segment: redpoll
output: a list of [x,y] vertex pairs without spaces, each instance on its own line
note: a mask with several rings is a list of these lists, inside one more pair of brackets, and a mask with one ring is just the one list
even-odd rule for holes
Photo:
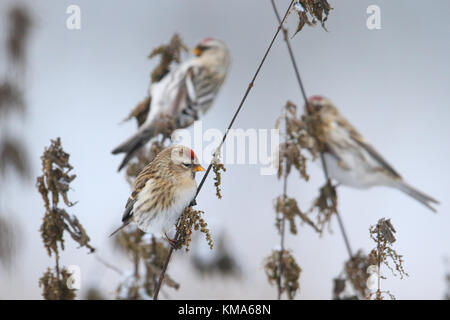
[[406,183],[393,167],[370,145],[363,138],[359,133],[346,119],[341,116],[336,108],[329,99],[319,96],[313,96],[308,101],[309,106],[319,115],[323,128],[323,136],[325,147],[324,158],[330,177],[342,184],[356,188],[364,189],[375,186],[385,186],[397,188],[420,202],[433,211],[437,211],[431,205],[431,203],[438,204],[438,201],[418,190]]
[[152,162],[143,169],[136,178],[133,184],[133,190],[126,204],[125,211],[122,218],[123,225],[111,234],[112,235],[127,225],[133,222],[144,232],[152,233],[157,236],[166,235],[175,226],[176,222],[184,210],[194,199],[196,195],[197,185],[195,179],[195,173],[199,171],[205,171],[199,163],[198,159],[192,150],[183,146],[178,145],[167,148],[159,153]]
[[230,62],[229,52],[226,46],[221,40],[206,38],[199,43],[193,51],[195,57],[183,63],[169,73],[160,81],[150,86],[149,93],[151,97],[150,110],[146,121],[140,128],[137,133],[128,139],[113,150],[112,154],[127,153],[119,167],[120,171],[148,140],[158,134],[161,119],[169,118],[173,120],[176,128],[185,128],[189,126],[209,110],[215,98],[225,79]]

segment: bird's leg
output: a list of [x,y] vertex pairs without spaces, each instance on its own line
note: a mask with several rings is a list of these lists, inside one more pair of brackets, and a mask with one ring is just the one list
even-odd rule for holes
[[196,199],[195,198],[190,202],[189,206],[192,207],[197,205]]
[[173,249],[176,249],[178,246],[180,241],[175,238],[173,239],[169,238],[169,237],[166,232],[165,235],[165,236],[168,242]]

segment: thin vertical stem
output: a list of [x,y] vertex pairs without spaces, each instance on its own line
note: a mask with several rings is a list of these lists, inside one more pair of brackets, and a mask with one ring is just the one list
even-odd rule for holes
[[[282,26],[282,30],[284,35],[284,39],[287,47],[299,87],[305,102],[306,111],[311,113],[311,109],[308,102],[306,91],[303,84],[295,57],[289,40],[288,33],[287,29]],[[352,251],[344,225],[339,213],[337,209],[337,205],[333,198],[333,203],[338,221],[339,225],[348,253],[351,259],[353,256]],[[323,157],[323,153],[321,153],[321,158],[322,166],[325,176],[327,183],[330,183],[330,180],[327,167]],[[271,0],[271,3],[278,21],[280,22],[280,17],[274,0]]]
[[[286,218],[283,214],[281,221],[280,228],[280,242],[279,265],[279,271],[278,284],[277,282],[278,288],[278,300],[281,300],[282,294],[282,285],[283,263],[283,256],[285,245],[285,228]],[[287,176],[288,178],[287,169],[287,160],[285,159],[283,179],[283,201],[286,201],[287,197]],[[287,142],[287,110],[285,110],[285,115],[284,119],[285,121],[285,145]]]

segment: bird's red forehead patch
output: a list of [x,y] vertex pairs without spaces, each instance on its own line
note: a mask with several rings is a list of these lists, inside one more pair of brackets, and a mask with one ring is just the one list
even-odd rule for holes
[[307,100],[312,101],[319,101],[323,100],[323,97],[316,95],[312,96]]
[[193,150],[191,148],[190,153],[191,160],[194,160],[196,156]]
[[202,41],[202,43],[207,43],[214,40],[213,38],[209,37],[208,38],[204,38]]

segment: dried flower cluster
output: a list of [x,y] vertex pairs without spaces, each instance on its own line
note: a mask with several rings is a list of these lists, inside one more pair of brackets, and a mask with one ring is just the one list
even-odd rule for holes
[[346,284],[347,280],[343,277],[338,277],[333,279],[333,300],[358,300],[358,296],[357,295],[353,295],[347,294],[345,293],[347,285]]
[[[145,234],[137,228],[124,232],[120,232],[116,238],[116,242],[118,246],[133,262],[134,267],[132,272],[128,274],[120,284],[117,290],[117,299],[137,300],[150,299],[153,295],[159,275],[162,269],[169,250],[165,241],[157,239],[155,237]],[[170,287],[178,289],[179,285],[168,275],[166,275],[165,284]]]
[[32,24],[32,19],[27,9],[21,6],[15,5],[8,11],[6,44],[0,47],[6,49],[6,55],[7,59],[6,63],[8,72],[3,76],[0,82],[0,126],[1,130],[0,141],[0,264],[4,267],[10,267],[14,260],[15,254],[19,249],[17,236],[18,231],[10,220],[2,217],[7,215],[4,213],[13,209],[6,207],[7,201],[2,201],[6,194],[1,189],[7,185],[7,180],[9,173],[16,174],[24,180],[28,180],[31,174],[30,167],[24,143],[21,138],[10,131],[8,127],[11,122],[10,116],[14,114],[24,115],[26,111],[24,92],[25,67],[26,47],[28,43],[29,31]]
[[221,178],[221,171],[225,172],[226,170],[224,164],[220,162],[220,155],[217,151],[214,155],[212,162],[212,169],[215,175],[214,178],[214,185],[216,189],[216,195],[218,199],[222,199],[221,191],[220,186],[222,181]]
[[270,284],[277,283],[280,287],[281,293],[286,292],[289,299],[292,300],[295,296],[300,287],[299,282],[300,275],[302,270],[296,262],[294,258],[289,251],[285,250],[273,250],[271,255],[266,258],[264,266],[265,271]]
[[[408,276],[403,267],[403,256],[398,254],[392,247],[392,245],[396,240],[394,235],[396,231],[391,223],[389,219],[381,218],[376,225],[369,228],[371,239],[376,243],[376,247],[371,251],[368,257],[369,264],[377,271],[378,281],[377,291],[369,294],[368,299],[373,297],[377,300],[382,300],[385,294],[389,295],[392,300],[396,298],[388,291],[382,291],[380,287],[380,280],[385,278],[381,274],[381,265],[385,264],[395,277],[398,273],[402,280],[404,276]],[[390,265],[389,261],[393,263],[394,267]]]
[[147,118],[150,108],[151,100],[151,96],[147,96],[147,97],[137,104],[136,106],[123,121],[124,122],[130,120],[135,117],[137,124],[138,128],[139,127],[143,124],[144,124]]
[[293,166],[299,172],[301,177],[307,181],[309,177],[306,171],[306,163],[307,159],[302,153],[302,149],[306,149],[312,152],[314,139],[310,137],[306,130],[305,124],[297,117],[297,107],[292,102],[288,101],[282,110],[282,115],[276,120],[275,127],[278,130],[282,121],[284,124],[285,129],[284,136],[284,142],[280,144],[279,148],[278,169],[278,179],[283,179],[283,193],[275,199],[274,204],[276,215],[276,226],[280,234],[280,250],[275,251],[266,259],[265,266],[266,273],[271,284],[276,280],[278,292],[278,299],[281,299],[283,293],[286,292],[289,299],[293,299],[299,287],[299,278],[301,270],[294,258],[284,247],[285,237],[285,224],[287,219],[292,234],[297,234],[297,228],[295,222],[295,217],[299,217],[302,222],[306,223],[318,231],[316,226],[300,209],[296,200],[287,196],[287,180]]
[[202,275],[218,275],[226,277],[237,277],[241,275],[241,270],[233,254],[233,252],[228,245],[229,242],[224,232],[218,234],[214,243],[214,251],[206,257],[197,250],[193,250],[191,257],[192,257],[191,261],[195,270]]
[[24,114],[26,109],[23,91],[24,82],[25,54],[27,41],[32,22],[31,16],[25,8],[20,6],[14,6],[9,12],[7,41],[6,42],[6,49],[8,57],[7,64],[11,66],[11,73],[5,76],[3,82],[0,82],[0,119],[3,130],[0,142],[0,175],[4,176],[8,168],[10,167],[23,178],[28,178],[30,173],[28,161],[23,143],[19,138],[15,138],[7,132],[8,116],[14,112]]
[[360,250],[345,263],[345,272],[348,280],[352,286],[359,296],[365,298],[368,294],[367,281],[369,277],[367,270],[370,265],[367,255],[362,252],[364,251]]
[[203,211],[195,210],[191,207],[187,207],[184,211],[179,220],[177,227],[178,240],[177,249],[181,248],[182,246],[186,246],[186,251],[189,251],[189,246],[192,239],[192,234],[194,230],[204,233],[210,249],[213,249],[213,243],[211,235],[206,223],[202,217]]
[[[368,280],[370,275],[367,271],[370,264],[369,257],[361,250],[357,250],[359,251],[347,260],[344,265],[344,269],[339,276],[334,279],[333,296],[333,300],[349,300],[366,299],[370,291],[368,287]],[[353,290],[352,294],[346,291],[348,283]]]
[[85,230],[76,217],[68,214],[65,209],[57,208],[61,198],[67,207],[71,207],[75,204],[69,201],[67,193],[70,188],[70,183],[75,179],[76,175],[69,173],[73,168],[69,162],[69,154],[62,149],[60,138],[55,139],[57,140],[52,140],[50,147],[46,148],[41,158],[43,175],[38,177],[36,186],[44,201],[45,213],[40,230],[44,245],[50,257],[53,253],[55,257],[55,274],[49,269],[40,280],[40,286],[43,286],[43,294],[44,298],[64,299],[76,296],[68,293],[65,271],[59,267],[59,254],[60,250],[64,250],[64,233],[67,232],[75,242],[76,242],[82,247],[86,247],[91,253],[95,250],[90,244],[90,239]]
[[[178,34],[174,34],[168,44],[165,44],[153,49],[148,57],[151,59],[158,56],[160,57],[160,61],[151,73],[151,82],[154,83],[158,82],[167,74],[168,74],[173,63],[181,63],[181,53],[188,50]],[[135,118],[139,127],[145,122],[149,111],[151,100],[151,96],[148,96],[135,107],[124,121],[125,121]]]
[[49,267],[39,281],[39,286],[44,288],[43,293],[43,298],[47,300],[72,300],[76,298],[76,293],[75,289],[71,289],[67,284],[70,280],[71,274],[67,270],[63,268],[60,272],[55,274]]
[[170,71],[170,67],[173,62],[177,63],[181,63],[181,53],[188,50],[186,45],[183,42],[181,38],[178,34],[174,34],[168,44],[160,46],[152,50],[152,51],[149,55],[150,60],[158,55],[160,57],[160,61],[157,67],[153,70],[151,74],[151,78],[152,82],[158,82]]
[[307,124],[303,120],[298,118],[297,113],[297,106],[291,102],[288,101],[283,109],[283,113],[277,120],[274,128],[279,129],[282,120],[284,121],[286,130],[285,135],[285,142],[281,144],[279,148],[278,169],[278,177],[279,179],[285,174],[289,175],[293,166],[299,172],[301,177],[307,181],[310,179],[306,171],[306,165],[307,157],[302,153],[302,149],[308,150],[314,159],[317,156],[318,152],[314,137],[308,132]]
[[327,0],[299,0],[295,2],[294,7],[298,15],[299,20],[298,22],[297,29],[294,35],[301,31],[305,25],[313,26],[320,22],[323,28],[326,30],[325,23],[328,18],[329,13],[331,9],[332,9]]
[[7,116],[9,112],[14,111],[23,114],[25,111],[25,104],[24,97],[21,91],[16,84],[14,84],[11,80],[7,80],[0,84],[0,114],[2,119]]
[[320,188],[319,195],[314,201],[312,206],[309,210],[309,212],[317,211],[316,224],[322,233],[326,227],[330,228],[330,224],[333,214],[337,213],[337,198],[336,189],[329,180],[324,186]]
[[275,212],[281,216],[277,220],[276,224],[277,228],[281,233],[281,220],[286,219],[289,223],[290,231],[293,235],[297,234],[297,228],[295,222],[295,217],[299,217],[301,221],[309,225],[316,231],[320,233],[321,231],[309,218],[308,216],[299,209],[297,202],[294,198],[285,197],[282,195],[275,199]]
[[8,53],[11,59],[13,59],[15,63],[23,63],[25,58],[26,46],[29,36],[32,24],[32,19],[28,11],[25,7],[15,6],[9,13],[9,19],[8,28],[9,26],[7,41],[7,47]]

